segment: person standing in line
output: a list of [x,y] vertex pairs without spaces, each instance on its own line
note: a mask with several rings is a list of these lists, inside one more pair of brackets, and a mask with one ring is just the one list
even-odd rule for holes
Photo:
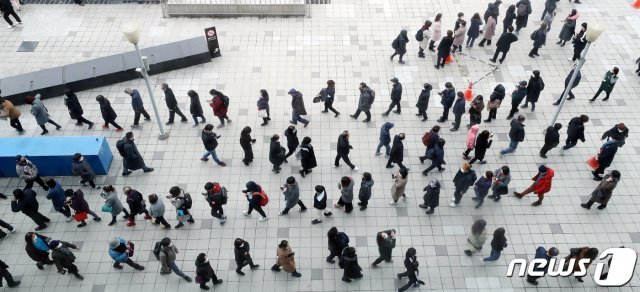
[[178,251],[177,247],[173,243],[167,236],[160,241],[159,259],[161,266],[160,273],[161,275],[168,274],[172,272],[184,279],[186,282],[190,282],[193,280],[191,278],[182,272],[175,262]]
[[520,199],[521,199],[526,195],[532,192],[538,196],[538,200],[530,205],[537,206],[541,205],[545,194],[551,190],[552,183],[552,179],[554,176],[554,171],[550,168],[546,167],[545,165],[541,165],[538,170],[538,172],[532,179],[533,183],[526,189],[522,192],[514,192],[514,195]]
[[339,267],[344,270],[342,281],[349,283],[354,279],[359,279],[363,277],[362,270],[358,263],[356,251],[355,247],[347,247],[343,249],[341,255],[339,259]]
[[265,111],[266,116],[262,116],[263,122],[260,126],[266,126],[271,119],[270,118],[269,93],[264,89],[260,89],[260,96],[257,102],[257,108],[259,112],[261,111]]
[[423,197],[423,204],[419,204],[419,207],[427,209],[425,213],[428,215],[433,214],[435,210],[435,208],[439,206],[439,201],[440,189],[441,187],[439,182],[437,179],[433,178],[427,186],[422,190],[426,192]]
[[218,91],[212,88],[209,93],[212,97],[211,101],[208,103],[213,110],[214,116],[219,118],[221,124],[216,127],[221,128],[225,126],[225,119],[228,123],[232,123],[231,119],[227,115],[230,101],[228,96],[224,95],[223,93]]
[[103,192],[101,193],[101,197],[105,200],[102,210],[111,214],[112,218],[108,226],[112,226],[116,223],[117,215],[124,212],[123,218],[126,219],[130,216],[130,213],[124,208],[122,203],[118,196],[117,192],[112,185],[107,185],[102,188]]
[[321,113],[326,113],[330,110],[336,115],[333,117],[337,117],[341,114],[333,107],[333,104],[335,100],[335,83],[332,79],[327,81],[327,87],[323,90],[325,90],[325,95],[324,105],[325,109]]
[[[514,5],[510,5],[507,10],[505,16],[503,20],[503,34],[507,32],[508,28],[513,28],[513,23],[514,21],[517,17],[516,10],[516,6]],[[514,29],[511,29],[510,32],[514,32]]]
[[375,155],[378,156],[382,154],[380,151],[383,146],[385,147],[385,157],[388,158],[390,157],[391,149],[390,145],[391,141],[390,130],[394,127],[394,123],[390,122],[385,122],[381,128],[380,130],[379,139],[379,143],[376,149]]
[[525,136],[524,122],[527,118],[523,115],[519,115],[518,117],[511,120],[510,125],[509,137],[510,141],[508,147],[501,150],[500,153],[500,159],[506,154],[514,152],[517,148],[518,144],[524,140]]
[[456,15],[458,16],[454,24],[454,31],[458,30],[461,25],[461,22],[464,21],[464,13],[462,12],[460,12]]
[[470,25],[468,30],[467,32],[467,36],[466,47],[468,48],[472,48],[473,46],[474,41],[477,39],[480,34],[480,27],[483,23],[480,17],[479,13],[475,13],[472,17],[470,21]]
[[46,243],[51,241],[51,238],[39,234],[34,232],[27,232],[25,235],[25,250],[27,254],[32,260],[36,262],[36,265],[39,270],[43,270],[45,265],[54,265],[53,261],[49,257],[49,251],[50,249]]
[[45,184],[44,180],[40,177],[37,166],[36,166],[29,160],[25,156],[19,155],[16,158],[16,172],[20,178],[24,180],[27,185],[23,188],[24,190],[33,188],[33,183],[35,182],[39,184],[45,191],[49,191],[49,187]]
[[70,115],[71,119],[75,119],[77,121],[76,126],[83,126],[81,125],[86,124],[89,126],[88,129],[93,129],[94,123],[88,120],[82,116],[83,110],[81,105],[76,94],[69,89],[65,89],[64,92],[65,96],[64,99],[64,103],[68,110]]
[[134,262],[131,258],[134,252],[134,247],[133,242],[127,241],[120,237],[114,237],[108,241],[109,248],[108,252],[110,256],[114,261],[113,267],[116,269],[121,270],[123,269],[122,263],[125,263],[136,270],[142,271],[146,268],[141,265]]
[[134,134],[131,132],[127,132],[124,138],[120,140],[116,143],[116,147],[120,154],[123,158],[123,169],[122,176],[127,176],[131,174],[135,170],[142,169],[146,173],[154,171],[154,168],[148,167],[145,163],[134,142]]
[[345,213],[350,213],[353,209],[353,190],[354,182],[352,178],[347,176],[343,176],[339,184],[338,183],[338,188],[341,192],[341,195],[338,201],[334,206],[336,208],[344,208]]
[[299,171],[300,175],[304,178],[307,174],[311,173],[313,168],[317,167],[317,163],[314,149],[311,144],[311,137],[304,137],[301,145],[300,146],[300,153],[301,165],[302,169]]
[[193,127],[197,127],[199,123],[197,117],[201,118],[200,124],[201,123],[205,123],[206,121],[202,107],[202,106],[199,99],[199,95],[193,90],[189,90],[187,94],[189,96],[190,100],[190,113],[195,123],[191,126]]
[[405,188],[408,182],[408,172],[406,168],[401,168],[397,174],[392,174],[392,178],[394,182],[391,189],[392,201],[388,204],[393,206],[397,205],[399,198],[402,197],[406,200]]
[[373,103],[375,99],[375,92],[366,85],[368,84],[361,82],[359,86],[360,94],[358,103],[358,107],[356,111],[351,117],[357,120],[361,112],[365,112],[366,118],[363,122],[371,122],[371,115],[370,110]]
[[56,126],[56,130],[60,130],[62,127],[50,118],[48,113],[48,109],[46,108],[41,100],[41,95],[36,93],[35,97],[29,96],[25,97],[25,103],[31,105],[30,113],[35,117],[37,123],[42,129],[41,135],[45,135],[49,133],[45,125],[49,123]]
[[401,108],[400,103],[402,95],[402,85],[396,76],[389,80],[393,83],[390,95],[391,97],[391,103],[387,111],[382,114],[382,116],[388,116],[391,111],[394,107],[397,107],[397,110],[393,111],[394,113],[399,114],[401,113]]
[[162,200],[155,194],[150,194],[148,198],[150,204],[149,209],[149,213],[153,218],[151,221],[152,224],[161,224],[163,229],[171,229],[171,225],[168,223],[164,217],[165,211],[165,206]]
[[254,209],[262,216],[257,221],[263,222],[269,219],[264,211],[263,212],[262,205],[266,206],[268,202],[268,198],[262,187],[253,181],[246,182],[246,189],[241,191],[245,194],[248,204],[248,210],[243,212],[244,215],[248,217]]
[[371,264],[371,268],[377,268],[378,266],[383,260],[388,263],[392,262],[392,251],[396,245],[396,229],[392,229],[383,231],[377,233],[376,240],[377,246],[378,244],[379,257]]
[[408,34],[407,36],[407,31],[403,29],[400,33],[394,40],[392,43],[392,49],[393,47],[395,53],[390,56],[390,60],[393,61],[393,58],[397,55],[399,55],[399,64],[405,64],[405,63],[402,59],[404,55],[405,55],[407,51],[406,46],[409,41]]
[[74,153],[72,161],[72,173],[76,176],[80,176],[80,183],[83,187],[87,182],[94,189],[98,189],[94,181],[96,176],[92,168],[80,153]]
[[[8,223],[0,219],[0,226],[4,228],[6,228],[9,233],[13,233],[15,232],[15,228]],[[8,235],[4,231],[0,229],[0,239],[2,239],[6,237]]]
[[565,22],[564,23],[559,35],[559,41],[555,44],[559,44],[561,48],[562,47],[575,36],[575,30],[577,19],[580,16],[576,9],[572,9],[569,15],[561,22]]
[[143,197],[141,193],[134,189],[128,186],[123,187],[123,192],[126,196],[126,201],[129,207],[130,212],[130,216],[128,218],[128,223],[125,225],[129,227],[135,226],[135,219],[136,215],[140,214],[144,214],[144,219],[148,220],[152,219],[151,215],[150,215],[148,210],[146,209],[146,205]]
[[482,259],[483,262],[490,262],[498,260],[504,248],[508,246],[506,237],[505,236],[505,229],[501,227],[495,230],[493,234],[493,238],[491,242],[491,252],[489,256]]
[[207,202],[211,208],[211,216],[218,218],[220,225],[224,225],[226,221],[227,217],[228,216],[224,215],[223,205],[227,204],[228,199],[227,188],[223,187],[217,182],[207,182],[204,187],[206,193],[203,193]]
[[[497,0],[493,3],[489,3],[487,4],[487,8],[484,13],[483,18],[486,24],[492,15],[496,20],[499,15],[499,7],[502,3],[502,1],[501,0]],[[480,30],[481,33],[484,30]]]
[[463,159],[468,160],[469,158],[469,153],[475,148],[476,140],[478,135],[479,129],[479,125],[474,125],[469,129],[466,141],[466,150],[462,153]]
[[474,125],[479,124],[482,122],[482,110],[483,112],[485,106],[482,95],[478,95],[471,101],[469,111],[469,124],[467,124],[467,129]]
[[[15,11],[13,6],[10,0],[2,0],[0,4],[2,8],[3,16],[5,20],[8,24],[8,29],[11,29],[15,27],[15,26],[9,17],[10,15],[13,16],[18,25],[22,25],[22,22],[20,18]],[[19,12],[20,11],[20,7],[18,7]]]
[[454,37],[453,39],[454,31],[448,30],[445,37],[443,37],[439,44],[437,48],[437,56],[435,68],[440,70],[440,67],[444,68],[447,59],[451,53],[452,45],[453,47]]
[[8,272],[9,267],[4,261],[0,260],[0,287],[2,287],[2,281],[3,277],[6,281],[9,288],[13,288],[19,286],[21,283],[21,281],[14,281],[13,277],[9,271]]
[[13,213],[21,212],[34,221],[38,225],[35,229],[35,231],[39,231],[47,228],[47,222],[50,222],[50,219],[39,212],[39,204],[36,198],[36,193],[30,188],[24,190],[18,189],[13,189],[13,197],[11,201],[11,209]]
[[277,257],[276,263],[272,266],[271,270],[277,272],[283,270],[288,273],[291,273],[292,276],[298,278],[302,276],[296,269],[296,266],[294,257],[295,253],[292,250],[287,240],[282,240],[279,245],[276,253]]
[[559,131],[562,127],[561,123],[557,123],[553,125],[555,126],[551,126],[546,129],[544,144],[540,151],[540,157],[544,158],[548,158],[546,155],[548,151],[558,146],[560,141],[560,136]]
[[308,115],[305,107],[302,93],[292,88],[287,92],[292,98],[291,104],[292,108],[292,118],[289,122],[296,126],[298,121],[304,124],[305,129],[309,125],[309,121],[301,117],[303,115]]
[[289,210],[297,205],[301,206],[298,211],[302,213],[308,209],[300,199],[300,188],[298,183],[293,176],[287,177],[286,183],[282,186],[280,188],[284,195],[285,201],[285,206],[284,210],[279,213],[280,216],[288,214]]
[[492,199],[496,202],[500,201],[502,195],[508,194],[508,185],[511,180],[510,171],[509,166],[505,165],[495,170],[493,178],[493,183],[491,188],[492,190],[492,195],[486,196],[490,199]]
[[452,111],[455,117],[455,122],[451,124],[454,126],[449,130],[452,131],[458,131],[461,121],[462,116],[465,112],[465,104],[466,104],[463,93],[459,91],[459,92],[456,93],[457,97],[453,106],[453,110]]
[[96,101],[98,101],[102,117],[105,123],[102,127],[104,129],[108,129],[110,124],[115,127],[117,132],[120,132],[124,130],[120,125],[115,122],[117,115],[110,103],[108,99],[101,95],[96,96]]
[[335,226],[330,228],[331,229],[327,232],[328,242],[328,248],[331,254],[326,258],[326,262],[333,264],[335,263],[334,257],[340,257],[342,252],[345,248],[349,247],[349,238],[346,233],[337,231],[339,230]]
[[360,170],[353,164],[351,162],[348,156],[349,152],[353,148],[350,144],[349,138],[350,134],[348,130],[344,130],[342,134],[339,136],[337,146],[337,155],[335,159],[334,166],[339,167],[340,166],[339,162],[341,158],[354,172]]
[[419,43],[419,50],[418,57],[423,58],[425,58],[424,50],[428,48],[429,46],[429,40],[431,37],[431,33],[430,28],[432,24],[428,19],[420,30],[420,34],[422,35],[422,39]]
[[596,181],[600,181],[603,179],[602,176],[606,168],[610,166],[617,152],[619,143],[615,138],[611,137],[611,139],[603,144],[600,149],[600,151],[596,158],[599,164],[598,168],[591,172],[594,177],[593,179]]
[[76,257],[70,249],[75,249],[79,248],[76,245],[62,241],[53,240],[48,243],[48,245],[51,250],[51,256],[53,261],[57,268],[59,274],[64,274],[68,272],[73,275],[79,280],[83,280],[84,278],[79,272],[77,266],[74,264]]
[[580,71],[578,71],[575,78],[573,83],[570,85],[571,78],[576,68],[575,64],[572,69],[569,73],[565,79],[565,83],[564,81],[565,88],[562,94],[560,95],[558,99],[553,105],[559,105],[564,94],[564,91],[568,91],[568,96],[565,100],[571,100],[575,98],[574,94],[570,91],[579,85],[582,76]]
[[244,155],[242,162],[243,162],[245,166],[249,166],[249,164],[253,162],[254,156],[252,148],[252,144],[255,144],[256,140],[257,139],[253,139],[250,135],[252,131],[251,127],[247,126],[241,131],[240,136],[240,140],[239,140],[241,148],[243,149]]
[[205,284],[211,281],[214,286],[223,283],[223,280],[218,278],[215,273],[207,256],[205,253],[200,253],[197,257],[195,262],[196,270],[196,283],[200,282],[199,283],[200,290],[208,290],[211,288]]
[[528,56],[531,58],[535,58],[536,56],[540,56],[538,53],[539,48],[540,48],[545,45],[546,45],[546,41],[547,27],[546,23],[542,23],[538,29],[532,33],[531,38],[533,41],[533,47]]
[[545,0],[545,7],[540,20],[542,21],[544,19],[545,15],[554,13],[557,7],[557,6],[556,2],[559,0]]
[[505,96],[505,88],[502,84],[498,84],[494,89],[487,104],[487,109],[489,112],[488,117],[484,122],[486,123],[491,122],[492,119],[496,119],[497,115],[497,111],[500,107],[503,100]]
[[492,183],[493,176],[493,172],[487,171],[484,176],[480,177],[476,182],[474,186],[475,197],[471,199],[477,202],[475,209],[479,208],[483,205],[485,197],[486,197],[491,187]]
[[527,81],[522,80],[524,81],[520,81],[511,95],[512,98],[511,103],[511,109],[508,116],[507,115],[506,119],[512,119],[515,114],[515,113],[520,112],[518,108],[527,95],[528,91],[527,90]]
[[458,207],[462,197],[467,190],[473,185],[477,178],[475,171],[471,169],[471,165],[465,162],[455,175],[453,180],[455,189],[453,198],[451,198],[452,203],[450,205],[451,209],[452,208]]
[[185,115],[181,111],[178,106],[178,103],[174,94],[172,90],[167,83],[162,83],[161,88],[165,95],[165,101],[167,106],[169,110],[169,121],[164,125],[170,125],[174,123],[174,119],[176,114],[181,117],[181,122],[186,123],[188,121]]
[[134,111],[134,124],[130,127],[134,128],[138,128],[139,124],[140,116],[143,115],[145,121],[150,121],[150,116],[145,109],[143,103],[141,96],[138,90],[134,89],[127,88],[123,91],[127,94],[131,96],[132,107]]
[[628,129],[624,123],[619,123],[607,131],[602,134],[601,140],[607,139],[608,142],[611,137],[611,139],[615,139],[618,143],[619,147],[622,147],[625,143],[626,138],[628,138],[629,129]]
[[562,147],[562,151],[567,150],[577,145],[578,140],[585,142],[585,136],[584,134],[585,128],[584,124],[589,121],[589,117],[586,115],[580,115],[579,117],[575,117],[571,119],[568,125],[567,132],[567,137],[565,146]]
[[192,199],[190,194],[184,192],[181,188],[177,186],[173,186],[169,191],[170,195],[166,197],[169,199],[176,210],[178,224],[173,228],[178,229],[184,226],[185,221],[192,224],[195,223],[194,219],[190,210],[192,206]]
[[269,161],[273,164],[272,171],[277,174],[280,172],[281,168],[280,166],[284,163],[286,150],[281,145],[279,141],[279,135],[275,134],[271,137],[269,156]]
[[313,206],[317,212],[317,217],[311,223],[315,225],[322,222],[322,215],[328,217],[332,215],[331,209],[327,209],[327,196],[325,187],[321,185],[316,185],[315,187],[314,202]]
[[289,126],[284,132],[284,136],[285,136],[287,140],[287,144],[288,152],[285,154],[284,159],[284,163],[288,163],[288,162],[287,158],[294,154],[296,150],[300,144],[299,140],[297,136],[297,131],[295,127],[293,126]]
[[400,133],[394,137],[393,144],[390,152],[389,159],[387,163],[386,168],[394,168],[392,163],[396,163],[402,169],[410,170],[402,164],[404,153],[404,146],[402,141],[406,138],[404,133]]
[[62,214],[66,217],[66,222],[71,222],[73,219],[69,206],[65,204],[66,198],[65,192],[60,183],[51,178],[48,178],[44,181],[49,188],[46,198],[51,201],[53,206],[56,211]]
[[[548,250],[541,246],[536,249],[535,259],[543,259],[546,263],[534,264],[533,271],[546,272],[549,268],[549,260],[555,257],[559,254],[558,249],[554,247],[552,247]],[[538,285],[539,283],[537,280],[540,276],[535,276],[527,275],[527,282],[533,285]]]
[[573,41],[573,48],[574,46],[573,54],[572,58],[568,59],[572,62],[574,62],[579,59],[580,59],[582,51],[583,51],[586,46],[587,42],[586,37],[587,23],[582,23],[581,25],[581,29],[574,37],[572,43]]
[[478,135],[475,141],[474,156],[469,162],[470,165],[479,160],[479,164],[485,164],[486,162],[484,159],[487,150],[492,144],[492,140],[493,134],[487,130],[484,130]]
[[430,91],[433,89],[432,85],[428,83],[424,83],[423,88],[419,96],[416,105],[417,109],[418,107],[418,112],[415,116],[422,117],[423,122],[427,120],[428,119],[427,115],[427,111],[429,104],[430,95]]
[[486,226],[487,224],[485,220],[481,219],[474,222],[471,229],[471,233],[468,238],[466,244],[467,249],[463,252],[468,256],[472,256],[473,253],[480,252],[487,238]]
[[201,134],[201,137],[206,151],[203,155],[200,160],[204,162],[209,160],[208,156],[211,156],[214,162],[220,166],[225,168],[226,163],[222,161],[217,157],[216,150],[218,143],[217,139],[218,139],[222,136],[216,134],[213,130],[214,126],[208,123],[204,128]]
[[600,183],[594,190],[591,194],[589,199],[586,203],[582,203],[581,206],[582,207],[589,210],[594,203],[598,203],[600,204],[597,208],[600,210],[605,209],[607,205],[612,196],[613,191],[616,187],[621,177],[620,171],[614,170],[609,173],[610,174],[605,175]]
[[528,108],[528,104],[531,103],[531,111],[534,112],[535,110],[535,105],[538,100],[542,90],[544,90],[545,84],[543,80],[540,76],[540,70],[533,70],[532,75],[529,80],[527,84],[526,90],[527,94],[524,105],[520,106],[520,108]]
[[442,36],[441,27],[441,23],[442,13],[438,13],[435,17],[433,23],[433,33],[429,42],[429,46],[428,49],[433,52],[435,52],[435,42],[441,41],[440,40]]
[[237,266],[236,270],[235,270],[238,275],[243,276],[246,274],[241,271],[244,266],[249,265],[251,270],[255,270],[259,268],[259,265],[253,263],[252,258],[249,253],[250,249],[250,246],[248,242],[240,238],[236,238],[234,242],[234,251],[235,259]]
[[438,93],[441,97],[441,102],[440,102],[443,106],[443,113],[441,117],[436,121],[440,123],[447,121],[448,119],[449,111],[452,106],[454,103],[456,95],[456,91],[451,82],[446,82],[445,85],[445,89],[442,91]]
[[488,17],[488,18],[484,29],[483,38],[479,44],[478,46],[480,47],[484,47],[485,43],[489,46],[491,45],[492,39],[495,34],[497,23],[497,16],[493,15],[492,15]]
[[13,104],[10,100],[6,99],[0,97],[0,117],[7,117],[10,122],[10,126],[17,130],[19,135],[24,134],[24,130],[20,122],[19,118],[21,113]]
[[528,20],[529,15],[532,13],[532,9],[531,5],[530,0],[521,0],[516,3],[516,33],[520,33],[518,32],[523,28],[527,26]]
[[439,137],[436,142],[434,148],[428,149],[424,156],[419,158],[422,164],[426,159],[430,159],[432,162],[430,166],[422,172],[422,176],[427,176],[429,171],[437,167],[439,172],[446,170],[442,165],[446,164],[444,157],[444,150],[445,140]]
[[512,25],[507,27],[505,27],[504,31],[498,39],[496,45],[496,49],[492,59],[488,59],[493,63],[495,63],[498,57],[499,53],[502,53],[502,57],[499,59],[499,63],[502,64],[506,57],[506,56],[510,49],[512,43],[518,41],[518,37],[513,33],[514,29]]
[[417,261],[416,252],[415,248],[411,247],[406,252],[405,257],[404,264],[406,271],[397,275],[398,278],[401,279],[405,276],[409,278],[409,282],[405,285],[399,288],[397,292],[403,292],[407,290],[412,286],[417,287],[420,285],[425,285],[425,282],[417,278],[419,273],[418,266],[419,268],[419,262]]
[[[571,271],[575,273],[581,271],[584,267],[585,272],[594,261],[598,258],[599,252],[598,248],[581,247],[579,248],[570,248],[570,254],[564,259],[566,260],[564,266],[563,271]],[[582,276],[575,276],[576,280],[581,283],[585,281],[582,280]],[[588,259],[589,262],[582,264],[578,263],[584,259]],[[572,259],[574,259],[573,266],[569,267],[570,261]]]
[[[81,213],[83,212],[92,215],[94,221],[99,222],[101,221],[101,218],[93,211],[89,208],[88,202],[84,198],[84,193],[79,189],[75,191],[72,189],[66,189],[65,192],[65,196],[69,198],[69,199],[65,201],[65,204],[70,206],[74,210],[75,214]],[[76,227],[81,228],[87,225],[84,219],[80,220],[80,224]]]
[[463,45],[465,39],[465,35],[467,31],[467,27],[466,26],[467,24],[465,20],[460,20],[459,24],[460,24],[459,28],[456,29],[453,35],[453,40],[452,47],[453,45],[452,53],[454,53],[457,51],[462,54],[462,43]]
[[602,91],[605,91],[606,95],[603,101],[607,101],[615,85],[619,79],[618,75],[619,71],[618,67],[615,67],[611,70],[606,72],[604,76],[600,86],[598,90],[595,94],[593,98],[588,101],[592,102],[595,101]]
[[360,202],[358,202],[358,206],[360,206],[360,210],[363,211],[367,209],[368,203],[372,195],[372,186],[374,185],[374,181],[372,178],[371,174],[368,172],[364,172],[363,175],[360,187],[359,194],[359,198]]

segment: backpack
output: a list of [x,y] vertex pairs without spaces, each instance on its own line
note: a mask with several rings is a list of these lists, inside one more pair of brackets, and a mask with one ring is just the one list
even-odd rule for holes
[[517,8],[517,16],[523,16],[527,14],[527,6],[524,4],[519,4]]
[[399,41],[397,37],[396,39],[394,39],[391,45],[393,49],[398,49],[399,45]]
[[537,35],[538,30],[536,30],[532,32],[530,36],[531,40],[535,40]]
[[350,240],[347,234],[343,232],[340,232],[338,235],[338,240],[340,243],[344,243],[347,248],[348,246],[348,242],[349,244]]
[[223,103],[223,107],[228,108],[230,101],[229,97],[225,95],[221,95],[221,99]]
[[116,143],[116,147],[120,155],[124,158],[126,155],[124,148],[125,141],[126,137],[122,139],[117,141]]
[[185,193],[184,196],[185,201],[184,204],[186,209],[191,209],[192,205],[192,199],[189,193]]
[[423,135],[422,140],[422,142],[424,146],[428,146],[432,137],[431,132],[427,132]]
[[415,39],[418,41],[423,41],[424,39],[423,30],[422,28],[420,29],[416,32]]
[[260,197],[260,203],[259,201],[260,206],[264,206],[263,207],[267,205],[269,201],[269,197],[268,196],[264,191],[259,191],[261,192],[255,192],[251,195],[256,195]]
[[156,259],[159,260],[159,258],[161,250],[161,243],[159,240],[157,243],[156,241],[153,251],[153,253]]

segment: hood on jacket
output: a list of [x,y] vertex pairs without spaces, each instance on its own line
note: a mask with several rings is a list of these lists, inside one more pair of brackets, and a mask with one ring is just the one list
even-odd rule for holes
[[433,88],[431,84],[427,83],[426,83],[422,86],[424,86],[424,90],[431,91]]
[[480,125],[476,124],[472,126],[469,131],[469,136],[472,135],[475,137],[477,134],[479,130],[479,126]]
[[394,127],[394,123],[390,122],[385,122],[385,124],[383,125],[385,129],[389,130]]
[[408,40],[407,30],[403,30],[405,29],[401,30],[400,34]]
[[302,144],[310,144],[311,142],[311,138],[307,136],[308,137],[304,137],[302,141]]
[[494,91],[495,93],[504,95],[506,90],[504,86],[502,84],[498,84],[494,89]]
[[258,185],[253,181],[250,181],[246,183],[246,188],[249,190],[255,189],[259,189]]

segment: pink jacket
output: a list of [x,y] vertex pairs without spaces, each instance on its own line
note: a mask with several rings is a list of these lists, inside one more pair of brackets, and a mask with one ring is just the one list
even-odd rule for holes
[[474,149],[475,147],[476,136],[477,136],[479,129],[479,125],[476,124],[471,127],[468,133],[467,139],[466,142],[466,147],[469,149]]
[[434,22],[433,27],[433,31],[431,39],[432,40],[435,42],[440,41],[441,37],[441,22],[437,21],[439,22]]

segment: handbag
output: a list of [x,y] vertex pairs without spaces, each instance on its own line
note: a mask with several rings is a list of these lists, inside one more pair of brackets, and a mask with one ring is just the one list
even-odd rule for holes
[[113,210],[112,206],[107,205],[103,205],[101,209],[102,212],[111,213]]
[[323,101],[320,93],[318,93],[315,97],[314,95],[313,102],[314,103],[318,103],[322,101]]
[[87,212],[78,212],[73,215],[73,219],[78,222],[80,222],[85,220],[89,217],[88,216]]
[[599,168],[599,162],[597,160],[597,155],[588,159],[586,162],[591,168],[595,170],[595,169]]
[[195,283],[200,284],[201,284],[205,283],[201,276],[196,275],[195,278]]
[[259,109],[258,112],[258,116],[261,118],[267,118],[268,116],[267,111],[266,113],[266,109]]
[[130,241],[128,241],[127,244],[127,252],[129,257],[133,256],[134,255],[135,245]]
[[497,99],[488,103],[487,108],[489,110],[491,110],[499,108],[501,104],[501,100]]

